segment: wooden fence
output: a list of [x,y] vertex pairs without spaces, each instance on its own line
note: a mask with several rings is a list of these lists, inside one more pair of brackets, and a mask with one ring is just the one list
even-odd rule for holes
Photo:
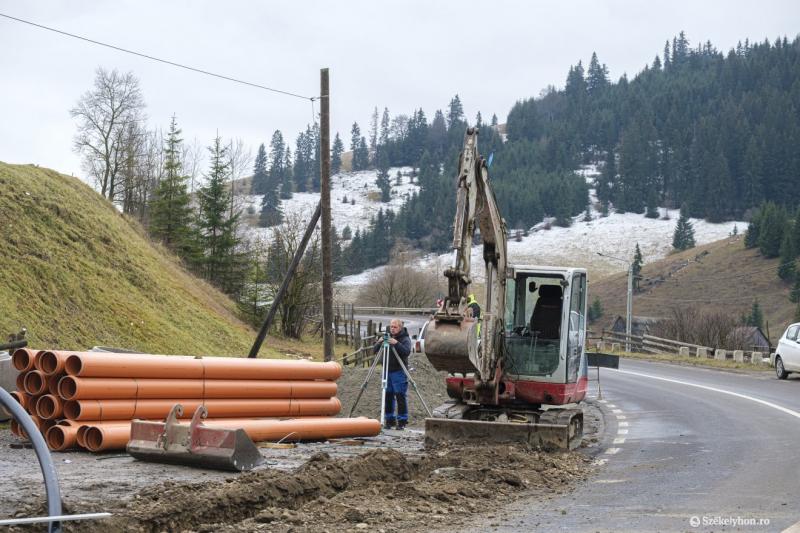
[[740,362],[747,360],[755,364],[759,364],[763,362],[764,353],[759,351],[731,350],[715,347],[702,346],[676,340],[660,338],[650,335],[627,335],[622,332],[604,331],[598,336],[587,336],[594,341],[594,346],[587,346],[587,349],[595,348],[599,351],[619,351],[629,344],[631,352],[638,353],[661,354],[675,354],[693,357],[710,358],[721,360],[731,359]]

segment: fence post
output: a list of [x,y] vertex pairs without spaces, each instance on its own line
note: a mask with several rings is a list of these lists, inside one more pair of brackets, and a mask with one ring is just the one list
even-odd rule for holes
[[723,349],[716,349],[714,355],[714,359],[719,360],[725,360],[727,357],[727,351]]
[[751,363],[755,365],[761,365],[763,362],[763,353],[754,351],[751,355]]
[[735,362],[739,362],[743,363],[744,361],[744,351],[742,350],[734,350],[733,353],[733,358]]
[[690,352],[689,347],[685,347],[681,346],[683,347],[679,347],[679,355],[682,356],[687,356],[687,358],[690,354]]
[[707,348],[703,347],[698,347],[696,350],[696,356],[699,358],[706,358],[708,357]]

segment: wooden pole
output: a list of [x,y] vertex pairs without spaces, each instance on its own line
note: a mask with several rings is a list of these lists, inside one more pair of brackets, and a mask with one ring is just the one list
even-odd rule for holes
[[333,307],[332,284],[331,208],[330,199],[330,109],[329,86],[329,70],[325,67],[321,71],[320,110],[321,108],[320,125],[320,175],[321,191],[320,202],[322,206],[322,281],[324,356],[324,361],[331,361],[334,356],[334,337],[335,333],[332,329]]

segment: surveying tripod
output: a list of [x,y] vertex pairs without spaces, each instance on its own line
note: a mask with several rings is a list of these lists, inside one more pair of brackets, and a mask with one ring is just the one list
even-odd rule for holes
[[374,372],[379,360],[382,362],[381,397],[381,406],[380,421],[382,426],[385,426],[386,408],[386,393],[388,382],[388,377],[389,357],[393,355],[396,359],[420,400],[430,418],[433,415],[425,402],[408,370],[396,350],[389,342],[389,335],[386,331],[383,336],[383,341],[381,349],[376,353],[367,375],[364,381],[348,416],[352,417],[355,410]]

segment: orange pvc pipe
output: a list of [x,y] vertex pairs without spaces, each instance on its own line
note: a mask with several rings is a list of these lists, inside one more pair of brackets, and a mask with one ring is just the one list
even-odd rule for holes
[[356,418],[332,418],[320,417],[318,418],[302,418],[283,420],[259,420],[255,419],[205,420],[204,424],[210,427],[214,427],[234,429],[241,428],[255,441],[291,441],[314,440],[349,437],[367,437],[379,435],[382,426],[378,420],[360,417]]
[[40,371],[42,371],[41,364],[41,360],[45,353],[48,353],[44,350],[40,350],[35,353],[34,358],[34,364],[33,369]]
[[24,390],[29,394],[33,396],[41,395],[47,391],[47,382],[42,372],[38,370],[31,370],[25,375],[24,382]]
[[[369,437],[379,435],[381,428],[380,421],[361,417],[352,418],[311,417],[313,418],[283,419],[249,419],[245,418],[229,419],[206,419],[202,423],[209,427],[232,429],[242,428],[253,441],[296,441],[351,437]],[[130,438],[130,420],[124,424],[103,424],[82,426],[81,429],[87,428],[83,436],[84,447],[93,452],[125,448]]]
[[66,360],[65,369],[70,376],[85,377],[188,379],[291,380],[335,380],[341,376],[341,365],[335,362],[318,363],[314,362],[271,359],[260,359],[213,357],[167,356],[143,354],[115,354],[85,352],[71,354]]
[[41,418],[47,420],[56,419],[62,416],[63,412],[63,401],[57,396],[50,394],[46,394],[39,398],[36,404],[36,412]]
[[[11,419],[11,430],[13,434],[19,437],[24,439],[28,439],[28,435],[24,430],[19,424],[16,419]],[[38,416],[34,415],[30,415],[30,417],[37,428],[41,428],[42,424],[42,420]]]
[[76,434],[76,442],[81,448],[86,448],[85,436],[87,431],[92,427],[113,428],[121,427],[128,431],[128,436],[130,429],[130,420],[124,421],[108,421],[104,422],[100,421],[93,421],[82,424],[78,426]]
[[37,351],[26,348],[19,348],[12,353],[12,366],[20,372],[25,372],[34,369],[34,361]]
[[106,426],[89,426],[84,435],[85,448],[92,452],[97,452],[115,449],[121,449],[125,448],[130,439],[130,422],[125,426],[110,427]]
[[45,435],[45,439],[50,450],[55,451],[62,451],[76,446],[77,442],[77,435],[78,427],[57,424],[48,429]]
[[16,389],[19,391],[24,392],[24,381],[25,377],[27,374],[27,372],[23,372],[18,374],[15,380]]
[[337,394],[337,384],[332,381],[243,380],[158,379],[136,378],[85,378],[66,376],[59,381],[58,390],[59,396],[66,400],[97,399],[164,399],[177,398],[275,398],[282,399],[293,398],[329,398]]
[[23,408],[26,408],[30,397],[26,392],[21,391],[17,390],[19,391],[13,391],[9,393]]
[[47,376],[54,375],[63,372],[66,359],[73,352],[55,351],[44,351],[38,359],[37,368]]
[[190,418],[199,405],[204,405],[208,411],[209,417],[218,418],[249,417],[318,416],[332,416],[338,414],[341,409],[341,402],[336,397],[324,399],[215,399],[209,400],[187,399],[115,400],[71,400],[64,403],[63,413],[66,418],[74,420],[120,420],[137,418],[150,419],[164,419],[175,404],[181,404],[184,409],[184,418]]
[[53,395],[58,396],[58,382],[66,375],[62,372],[52,375],[44,375],[47,383],[47,389],[48,393]]

